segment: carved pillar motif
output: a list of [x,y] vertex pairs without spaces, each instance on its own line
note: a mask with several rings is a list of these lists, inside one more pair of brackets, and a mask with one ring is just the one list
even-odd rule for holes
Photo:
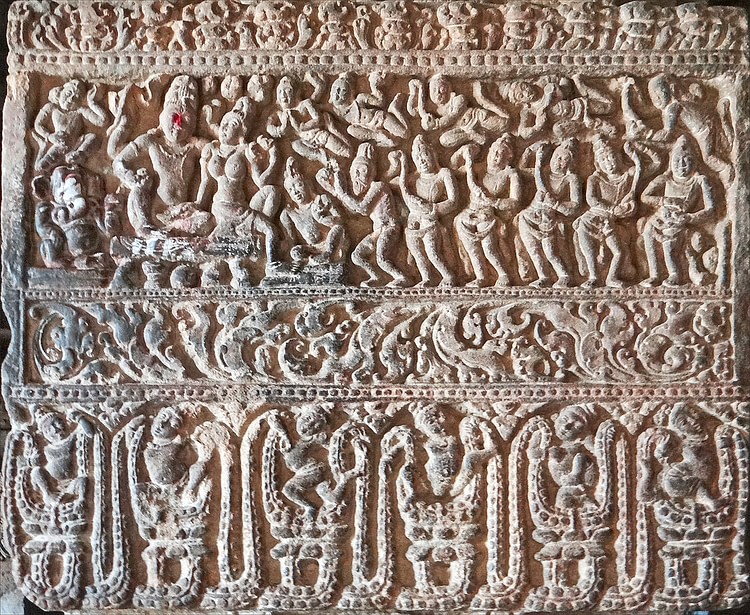
[[670,6],[646,2],[399,2],[198,0],[97,2],[18,1],[9,11],[10,70],[3,145],[3,302],[14,334],[2,384],[11,424],[3,464],[0,512],[18,587],[43,608],[85,612],[183,609],[212,612],[675,612],[739,607],[750,602],[747,532],[750,333],[748,103],[747,17],[741,9],[693,4]]

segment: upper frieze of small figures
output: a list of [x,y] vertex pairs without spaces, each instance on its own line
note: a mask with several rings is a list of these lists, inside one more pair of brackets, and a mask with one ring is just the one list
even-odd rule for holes
[[314,50],[330,52],[372,51],[397,52],[420,51],[467,51],[472,50],[558,52],[578,54],[590,51],[608,51],[626,54],[644,52],[736,51],[746,49],[747,18],[742,8],[713,6],[692,2],[669,7],[653,2],[633,1],[618,5],[607,0],[547,2],[507,2],[487,3],[455,1],[441,3],[388,0],[378,2],[259,0],[127,0],[120,2],[55,2],[48,0],[27,0],[13,4],[9,19],[11,44],[17,53],[37,51],[87,53],[114,52],[139,52],[149,54],[195,51],[207,52],[257,50]]

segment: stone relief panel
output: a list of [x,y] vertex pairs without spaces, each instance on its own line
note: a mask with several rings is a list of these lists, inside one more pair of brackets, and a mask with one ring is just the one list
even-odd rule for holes
[[12,428],[6,444],[0,503],[17,585],[42,608],[91,613],[183,609],[192,612],[675,612],[737,607],[750,602],[747,562],[749,313],[748,47],[745,11],[718,6],[596,1],[548,3],[147,0],[84,3],[32,0],[13,3],[9,20],[11,78],[4,117],[3,302],[14,332],[2,386]]

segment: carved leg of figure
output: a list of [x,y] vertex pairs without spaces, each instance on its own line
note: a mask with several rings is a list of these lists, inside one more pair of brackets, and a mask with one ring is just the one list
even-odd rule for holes
[[145,187],[137,187],[130,191],[127,201],[127,215],[131,225],[134,229],[136,235],[140,237],[147,235],[154,230],[149,218],[148,214],[150,207],[150,191]]
[[566,287],[570,286],[570,277],[567,271],[565,264],[556,251],[556,247],[559,237],[547,237],[542,240],[542,247],[548,261],[552,266],[558,279],[554,286],[561,287]]
[[518,218],[518,229],[521,241],[530,258],[537,275],[537,280],[531,282],[531,286],[539,287],[549,285],[551,281],[546,272],[547,268],[546,260],[542,248],[542,243],[531,228],[523,215]]
[[399,138],[405,138],[408,134],[408,124],[405,118],[403,108],[403,94],[398,92],[388,108],[388,113],[386,116],[383,127],[391,134]]
[[394,279],[386,285],[391,286],[403,286],[408,282],[404,275],[394,263],[392,258],[401,236],[399,227],[395,226],[389,226],[381,229],[376,241],[376,260],[381,269]]
[[325,246],[321,254],[312,258],[311,261],[318,263],[328,263],[332,262],[334,255],[342,249],[345,238],[344,228],[340,225],[334,225],[329,231],[325,241]]
[[220,270],[218,262],[209,262],[202,265],[201,286],[204,287],[214,287],[220,285]]
[[424,237],[424,241],[428,257],[435,268],[441,274],[442,279],[439,285],[444,286],[451,286],[455,285],[455,278],[442,256],[444,241],[441,235],[441,231],[436,228],[426,233]]
[[88,133],[81,137],[76,145],[76,147],[65,156],[65,160],[70,164],[81,164],[85,159],[88,153],[88,151],[94,144],[96,140],[95,135]]
[[599,241],[580,226],[576,233],[576,237],[583,259],[582,267],[586,280],[582,283],[582,287],[589,288],[596,286],[599,282],[599,277],[597,274],[597,255],[599,251]]
[[136,262],[132,259],[122,259],[118,264],[113,275],[113,277],[110,283],[110,288],[115,289],[122,289],[133,288],[135,285],[131,277],[135,270]]
[[497,275],[495,286],[507,286],[511,283],[509,277],[502,253],[498,244],[498,239],[496,234],[491,234],[482,241],[482,244],[486,258],[496,271]]
[[374,266],[370,263],[369,258],[374,253],[375,243],[374,234],[370,233],[357,246],[352,253],[351,258],[353,264],[363,269],[368,274],[369,278],[362,283],[366,286],[370,286],[376,283],[380,282],[378,272]]
[[660,267],[659,256],[663,251],[662,243],[655,238],[653,232],[653,228],[647,224],[643,234],[644,244],[649,270],[649,278],[641,284],[648,286],[655,286],[659,281],[660,277]]
[[613,233],[605,239],[605,244],[610,250],[612,257],[610,264],[606,281],[606,284],[611,287],[623,287],[624,283],[620,277],[620,267],[622,263],[624,255],[618,239]]
[[664,283],[665,285],[676,286],[681,283],[680,260],[681,255],[684,255],[684,248],[683,233],[669,240],[663,241],[665,264],[668,272],[668,276]]
[[688,264],[688,280],[694,284],[700,286],[706,284],[710,277],[708,273],[706,272],[702,262],[702,254],[694,249],[690,248],[687,251],[686,256]]
[[445,132],[440,136],[439,141],[445,148],[454,148],[459,147],[469,142],[475,140],[462,128],[455,128]]
[[40,156],[36,164],[37,169],[44,172],[50,171],[62,161],[66,152],[66,146],[56,144],[51,146],[42,156]]
[[421,232],[416,232],[408,230],[405,233],[407,246],[414,260],[420,274],[421,282],[416,285],[421,286],[430,284],[430,274],[431,272],[428,258],[425,250],[425,246]]
[[247,269],[244,264],[242,259],[238,258],[231,258],[227,260],[232,277],[230,284],[233,288],[241,288],[246,287],[252,284]]
[[142,268],[146,278],[144,284],[144,289],[162,289],[162,283],[163,263],[152,261],[142,261]]
[[311,145],[300,139],[293,141],[291,145],[293,150],[300,155],[307,159],[317,161],[325,165],[326,159],[326,155],[324,151],[321,147]]
[[460,235],[460,238],[469,258],[472,270],[475,276],[475,280],[471,282],[466,286],[483,287],[489,285],[489,281],[484,252],[481,248],[483,243],[471,237]]

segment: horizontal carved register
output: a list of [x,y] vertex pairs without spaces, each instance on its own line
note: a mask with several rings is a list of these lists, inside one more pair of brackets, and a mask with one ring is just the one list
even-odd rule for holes
[[11,54],[3,139],[3,303],[14,334],[2,389],[12,425],[3,460],[1,516],[17,584],[31,601],[46,609],[82,612],[369,612],[677,612],[737,607],[750,602],[747,538],[750,398],[750,193],[747,17],[741,9],[692,3],[668,6],[642,1],[475,2],[223,0],[19,1],[12,4],[8,26]]

